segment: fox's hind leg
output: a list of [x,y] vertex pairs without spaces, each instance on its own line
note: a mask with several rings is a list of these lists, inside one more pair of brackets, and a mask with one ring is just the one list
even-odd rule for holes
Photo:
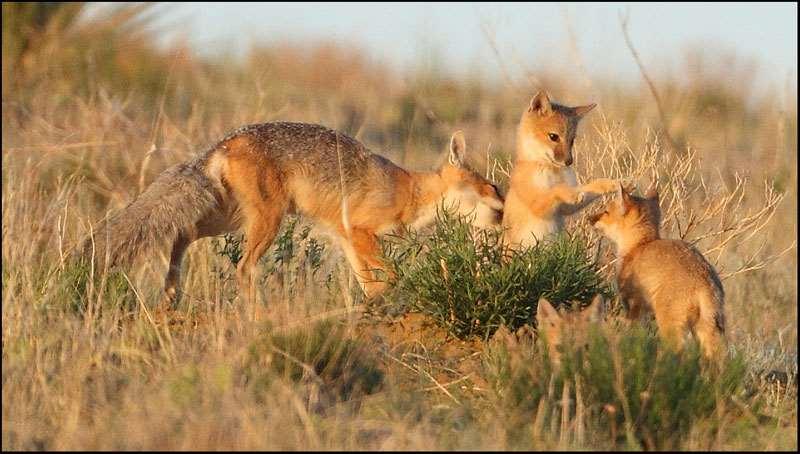
[[191,242],[185,235],[179,235],[173,244],[170,257],[169,268],[165,277],[164,294],[162,301],[163,304],[171,305],[176,303],[179,299],[181,267],[182,261],[186,251]]
[[687,334],[688,322],[685,317],[673,317],[664,305],[655,304],[654,311],[659,337],[665,342],[667,346],[677,351],[683,349],[685,343],[685,339]]
[[247,301],[255,302],[255,283],[252,276],[258,260],[270,245],[278,232],[282,218],[289,205],[284,184],[274,167],[268,162],[255,160],[248,143],[236,146],[229,144],[230,152],[227,163],[226,181],[232,189],[241,214],[241,219],[244,226],[246,242],[244,254],[237,267],[237,276],[240,292],[244,292]]
[[285,211],[285,204],[275,200],[276,204],[261,204],[258,209],[246,216],[248,224],[245,235],[246,241],[245,252],[237,267],[237,275],[240,291],[245,292],[247,301],[256,302],[255,280],[253,278],[253,273],[258,261],[273,241],[279,229],[281,221]]
[[717,359],[724,359],[726,347],[724,316],[721,310],[713,311],[709,310],[710,314],[702,313],[693,329],[693,333],[699,343],[705,357],[710,360]]

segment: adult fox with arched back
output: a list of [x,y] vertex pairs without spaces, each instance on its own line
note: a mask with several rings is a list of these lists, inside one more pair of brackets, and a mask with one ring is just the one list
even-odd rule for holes
[[197,239],[243,229],[246,241],[244,254],[236,269],[240,290],[248,290],[247,297],[252,300],[255,289],[252,274],[258,260],[272,243],[284,215],[294,211],[305,215],[335,233],[367,297],[379,294],[386,284],[377,281],[372,269],[383,269],[377,236],[403,225],[418,227],[433,220],[437,205],[443,202],[457,206],[460,213],[474,215],[473,224],[485,227],[497,225],[502,217],[503,201],[492,184],[468,167],[465,162],[466,146],[461,131],[453,134],[447,161],[433,172],[409,171],[370,151],[357,140],[323,126],[301,123],[276,122],[247,126],[234,131],[196,159],[168,168],[141,194],[125,208],[100,225],[81,251],[113,266],[125,264],[163,243],[171,247],[170,262],[165,281],[166,298],[173,301],[179,289],[181,263],[187,247]]

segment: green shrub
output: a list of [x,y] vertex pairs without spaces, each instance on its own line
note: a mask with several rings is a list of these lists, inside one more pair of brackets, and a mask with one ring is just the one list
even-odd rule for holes
[[125,311],[133,311],[137,306],[137,301],[128,281],[121,271],[110,271],[104,275],[101,270],[94,270],[94,275],[90,264],[82,260],[75,260],[67,263],[61,270],[57,271],[56,290],[51,296],[56,304],[63,307],[74,313],[82,314],[87,310],[89,298],[97,300],[101,303],[99,308],[119,308]]
[[554,305],[589,304],[596,294],[610,295],[611,291],[588,254],[585,239],[578,235],[560,234],[520,251],[512,251],[502,245],[501,232],[494,230],[475,230],[467,220],[440,208],[431,234],[427,235],[411,232],[404,236],[392,236],[383,242],[387,267],[395,275],[390,279],[392,299],[400,303],[406,308],[429,315],[459,338],[478,336],[488,339],[500,325],[504,325],[514,330],[526,324],[535,324],[536,304],[540,297],[547,297]]
[[577,417],[577,400],[582,404],[582,424],[587,433],[604,434],[610,447],[623,446],[634,449],[680,449],[696,430],[713,433],[721,429],[721,422],[733,414],[743,425],[742,430],[753,428],[757,420],[749,415],[758,412],[760,403],[746,397],[746,364],[740,355],[730,357],[722,368],[717,369],[704,362],[696,343],[690,343],[683,352],[668,350],[645,327],[637,325],[622,331],[594,326],[584,347],[563,350],[561,369],[555,370],[543,347],[535,351],[512,351],[505,345],[497,343],[485,355],[484,366],[499,402],[497,410],[511,420],[519,422],[519,426],[509,432],[532,430],[529,422],[540,416],[544,434],[554,439],[575,438],[574,428],[566,436],[557,429],[548,433],[546,428],[561,425],[565,385],[569,406],[567,416],[571,428]]
[[[275,276],[292,287],[302,279],[316,276],[323,265],[325,253],[325,245],[310,235],[312,228],[310,224],[302,225],[299,216],[288,216],[283,223],[279,232],[270,247],[259,260],[259,265],[263,279]],[[227,258],[235,268],[243,256],[244,243],[246,240],[241,233],[226,233],[221,240],[213,239],[213,248],[217,254]],[[224,270],[216,269],[217,274],[223,279],[230,278]]]

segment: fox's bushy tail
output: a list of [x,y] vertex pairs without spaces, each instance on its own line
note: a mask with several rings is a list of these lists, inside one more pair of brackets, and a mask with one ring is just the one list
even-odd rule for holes
[[180,233],[190,233],[195,227],[196,223],[218,207],[215,186],[209,177],[205,174],[199,160],[187,163],[179,164],[167,169],[142,193],[125,208],[115,213],[95,227],[93,234],[85,240],[79,250],[81,258],[85,260],[94,259],[97,264],[112,267],[129,264],[138,257],[166,245],[171,245]]

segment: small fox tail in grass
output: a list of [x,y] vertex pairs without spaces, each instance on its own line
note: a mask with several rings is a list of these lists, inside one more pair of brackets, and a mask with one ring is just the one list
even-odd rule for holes
[[80,256],[85,259],[93,258],[98,264],[110,267],[129,264],[139,256],[150,253],[161,246],[173,243],[181,232],[191,231],[201,219],[214,210],[218,203],[213,183],[203,171],[203,164],[199,159],[189,162],[176,165],[166,170],[141,194],[137,197],[125,208],[115,213],[101,223],[84,242],[79,250]]

